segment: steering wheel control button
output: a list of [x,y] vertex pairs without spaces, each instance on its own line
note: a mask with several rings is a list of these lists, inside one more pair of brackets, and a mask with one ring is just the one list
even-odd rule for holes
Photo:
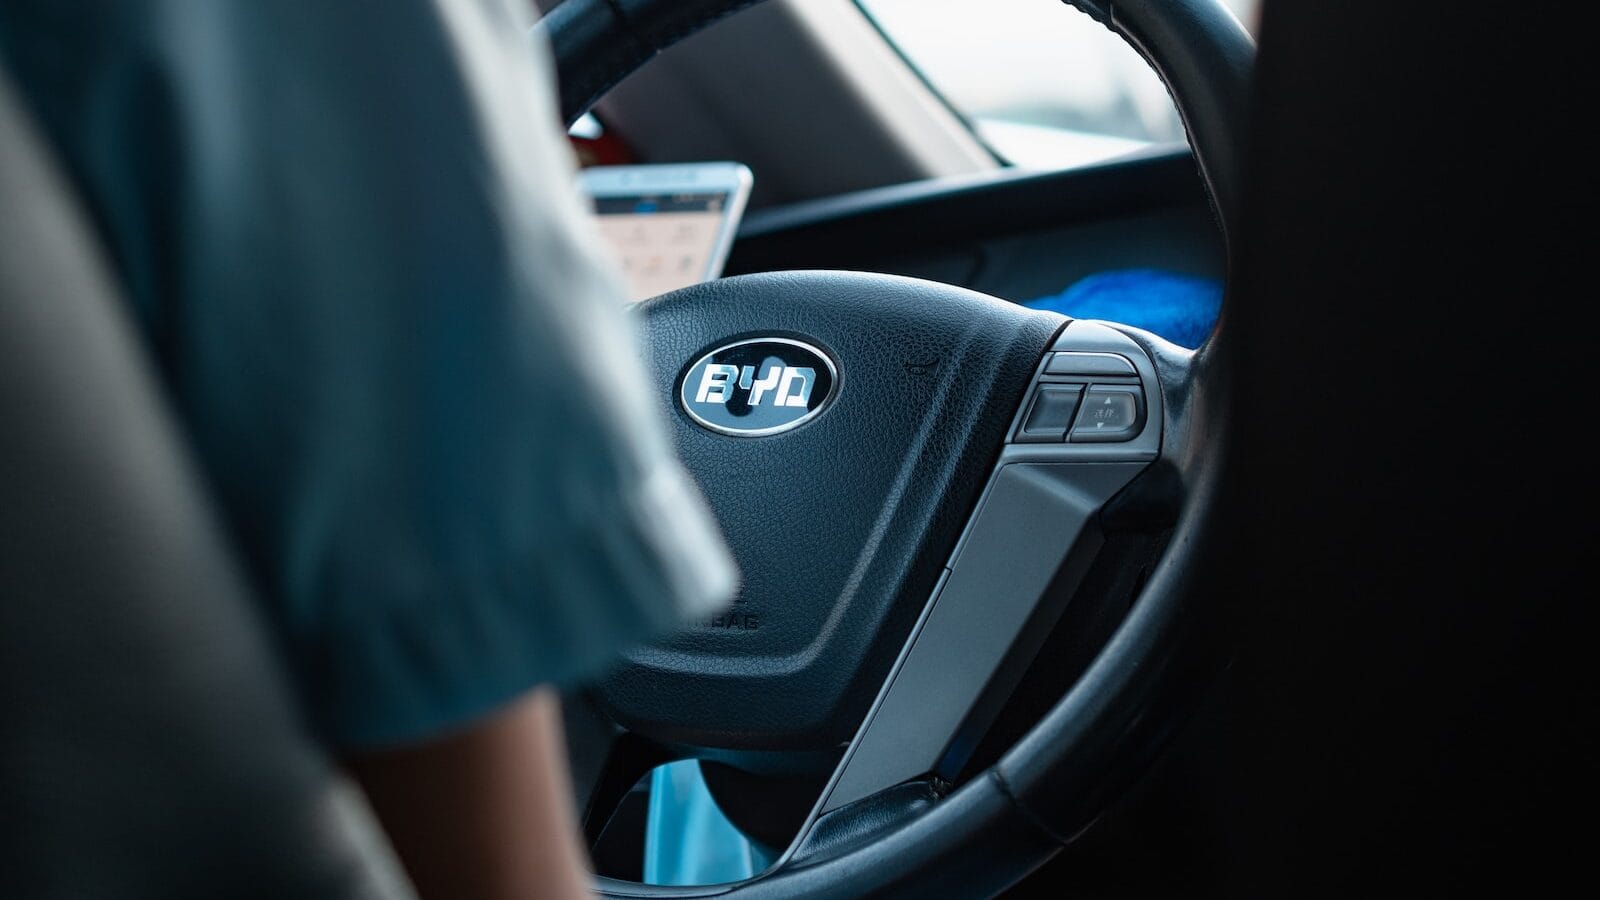
[[1039,386],[1028,414],[1016,438],[1017,442],[1031,442],[1038,443],[1063,441],[1079,405],[1083,385],[1044,384]]
[[1134,377],[1138,374],[1132,362],[1125,357],[1111,353],[1087,352],[1054,352],[1043,371],[1048,375],[1124,376]]
[[1142,425],[1141,407],[1142,395],[1136,388],[1095,385],[1087,392],[1082,403],[1083,409],[1071,434],[1071,442],[1116,442],[1127,441],[1137,436]]
[[679,388],[679,404],[694,422],[709,430],[730,436],[757,437],[779,434],[800,426],[820,414],[834,395],[839,376],[831,358],[819,348],[801,341],[780,336],[737,341],[722,345],[699,357],[682,376]]

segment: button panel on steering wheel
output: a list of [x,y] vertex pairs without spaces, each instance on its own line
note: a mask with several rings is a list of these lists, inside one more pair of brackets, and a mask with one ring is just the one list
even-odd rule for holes
[[1102,542],[1097,519],[1100,508],[1158,456],[1161,438],[1161,396],[1153,365],[1135,341],[1111,327],[1089,322],[1072,322],[1062,331],[1040,363],[986,489],[909,641],[816,808],[818,816],[928,772],[950,779],[959,770],[1048,631],[1069,601]]

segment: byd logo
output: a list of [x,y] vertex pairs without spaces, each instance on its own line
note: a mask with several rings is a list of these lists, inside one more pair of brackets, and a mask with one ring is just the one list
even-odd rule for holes
[[686,371],[679,389],[680,402],[687,414],[699,425],[720,433],[739,436],[765,436],[790,430],[818,415],[833,396],[838,374],[830,358],[817,347],[789,338],[761,338],[730,343],[704,354]]
[[748,392],[748,404],[753,407],[760,405],[767,394],[774,393],[769,402],[779,406],[806,407],[812,394],[817,370],[811,367],[794,367],[776,364],[771,365],[760,379],[755,379],[756,367],[752,365],[709,364],[704,367],[695,399],[696,403],[728,403],[732,398],[735,387]]

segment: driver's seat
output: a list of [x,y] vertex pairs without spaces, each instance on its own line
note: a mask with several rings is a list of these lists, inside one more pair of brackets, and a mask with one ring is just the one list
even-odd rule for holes
[[0,441],[0,897],[402,897],[411,892],[362,800],[300,723],[286,681],[140,345],[120,302],[84,213],[9,84],[0,80],[0,419],[6,434]]

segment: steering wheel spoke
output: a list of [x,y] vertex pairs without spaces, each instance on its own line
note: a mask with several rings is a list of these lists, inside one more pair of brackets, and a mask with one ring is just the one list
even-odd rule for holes
[[1107,326],[1084,322],[1069,324],[1040,363],[1032,385],[1012,423],[1009,440],[939,582],[883,686],[817,804],[814,819],[919,776],[953,780],[1076,591],[1102,540],[1096,518],[1100,508],[1156,458],[1160,446],[1161,394],[1150,362],[1136,342]]

